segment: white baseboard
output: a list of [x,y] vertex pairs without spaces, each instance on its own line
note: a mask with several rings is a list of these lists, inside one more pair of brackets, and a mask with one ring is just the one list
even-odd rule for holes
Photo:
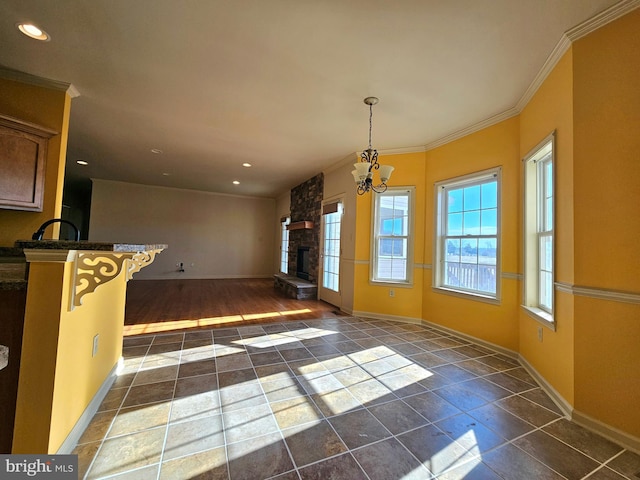
[[471,341],[485,347],[496,351],[509,357],[518,360],[518,353],[514,351],[488,341],[458,331],[435,323],[424,320],[422,320],[421,323],[435,329],[443,331]]
[[544,390],[567,418],[584,427],[610,440],[635,453],[640,454],[640,438],[636,437],[591,417],[577,410],[519,353],[501,346],[435,323],[420,319],[353,310],[352,315],[357,317],[380,320],[398,321],[407,323],[420,324],[464,338],[515,359],[521,364],[536,381],[540,387]]
[[89,404],[76,423],[56,453],[59,454],[70,454],[76,446],[79,440],[96,413],[99,407],[116,379],[118,367],[120,362],[117,362],[109,373]]
[[549,383],[546,380],[522,355],[518,355],[518,359],[522,365],[527,371],[536,381],[544,391],[548,394],[551,399],[567,418],[572,418],[573,412],[574,410],[572,405]]
[[577,410],[573,411],[572,419],[575,423],[595,432],[604,437],[640,455],[640,438],[636,437],[611,426],[589,416]]
[[354,316],[367,319],[380,320],[396,321],[406,323],[416,324],[420,324],[422,320],[418,318],[400,316],[392,315],[361,311],[353,310],[351,314]]

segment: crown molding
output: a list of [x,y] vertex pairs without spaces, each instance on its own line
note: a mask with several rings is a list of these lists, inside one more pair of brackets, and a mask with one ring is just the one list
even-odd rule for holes
[[80,97],[80,92],[72,84],[65,82],[44,78],[8,68],[0,65],[0,78],[16,81],[27,84],[47,88],[53,90],[66,92],[72,98]]
[[560,40],[546,60],[534,79],[529,86],[514,108],[520,113],[529,102],[566,52],[568,51],[571,46],[571,40],[564,33]]
[[351,164],[358,161],[358,152],[353,152],[328,167],[321,172],[326,175],[327,174],[339,169],[346,165]]
[[640,7],[640,0],[623,0],[585,21],[569,30],[564,35],[572,42],[573,42],[587,35],[609,23],[623,16],[637,8]]
[[425,151],[431,150],[520,114],[531,99],[563,56],[575,41],[595,31],[605,25],[627,14],[640,6],[640,0],[623,0],[574,27],[564,33],[534,79],[515,106],[508,110],[445,136],[426,145]]
[[436,148],[486,128],[518,115],[521,111],[514,107],[510,109],[479,122],[445,136],[433,142],[428,143],[424,148],[424,151],[428,151]]
[[[378,150],[378,155],[393,155],[413,153],[423,153],[427,151],[426,146],[414,146],[410,147],[407,147],[391,149]],[[358,152],[359,156],[361,152]]]

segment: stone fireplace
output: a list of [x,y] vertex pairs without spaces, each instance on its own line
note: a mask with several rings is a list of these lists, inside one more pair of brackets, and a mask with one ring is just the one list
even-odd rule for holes
[[300,222],[308,222],[309,228],[291,229],[289,233],[289,275],[296,276],[316,284],[318,280],[321,217],[324,180],[322,173],[291,189],[290,203],[291,215],[291,225]]

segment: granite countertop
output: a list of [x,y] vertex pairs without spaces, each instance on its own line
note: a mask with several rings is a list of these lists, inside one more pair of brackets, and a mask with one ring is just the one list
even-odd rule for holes
[[81,241],[55,240],[19,240],[15,242],[15,247],[22,249],[65,250],[100,251],[123,252],[137,252],[167,249],[167,244],[141,244],[123,243],[103,242]]
[[8,360],[9,350],[8,346],[0,345],[0,371],[8,365]]
[[27,265],[23,250],[21,248],[9,247],[0,247],[0,290],[22,290],[26,289],[27,281]]
[[27,286],[27,265],[24,250],[65,250],[98,251],[120,253],[133,253],[156,250],[162,250],[167,248],[167,244],[140,244],[58,240],[17,240],[14,247],[0,247],[0,290],[24,290]]

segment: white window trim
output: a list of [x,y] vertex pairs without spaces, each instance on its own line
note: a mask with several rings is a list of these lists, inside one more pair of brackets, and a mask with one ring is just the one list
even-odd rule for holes
[[[522,308],[530,317],[553,330],[556,330],[555,313],[556,236],[556,186],[557,182],[556,161],[556,144],[554,131],[537,144],[523,159],[523,254],[524,273],[523,277]],[[552,238],[553,275],[552,288],[552,307],[550,311],[540,307],[538,302],[540,265],[539,244],[540,233],[538,226],[538,213],[541,208],[540,187],[538,180],[539,176],[537,162],[542,157],[541,150],[551,142],[551,159],[553,179],[552,185],[553,211],[552,215],[553,221],[551,232]],[[534,214],[529,214],[530,208],[534,208]]]
[[289,262],[289,254],[290,238],[291,237],[287,236],[287,271],[282,271],[283,261],[283,255],[285,251],[283,248],[284,234],[285,230],[289,234],[285,227],[290,224],[291,219],[290,215],[286,215],[285,220],[280,222],[280,248],[279,263],[278,268],[280,273],[288,274]]
[[412,288],[413,284],[413,273],[414,267],[413,263],[414,255],[415,196],[416,186],[402,186],[398,187],[388,187],[385,193],[388,194],[405,192],[409,194],[408,236],[407,241],[406,280],[402,281],[382,280],[375,279],[375,273],[377,266],[377,226],[378,222],[376,205],[377,199],[381,194],[374,193],[372,196],[372,214],[371,247],[370,276],[369,274],[370,283],[377,286],[387,286]]
[[[502,181],[501,177],[502,167],[495,167],[489,169],[441,181],[434,183],[435,224],[434,229],[434,251],[432,275],[432,288],[434,292],[452,295],[457,297],[480,301],[493,304],[501,304],[501,238],[502,234],[501,223],[502,209],[501,200]],[[496,291],[495,295],[455,288],[444,285],[442,277],[444,268],[444,246],[443,241],[444,219],[442,208],[442,195],[443,187],[453,187],[477,182],[481,183],[494,177],[497,181],[497,205],[496,262]]]

